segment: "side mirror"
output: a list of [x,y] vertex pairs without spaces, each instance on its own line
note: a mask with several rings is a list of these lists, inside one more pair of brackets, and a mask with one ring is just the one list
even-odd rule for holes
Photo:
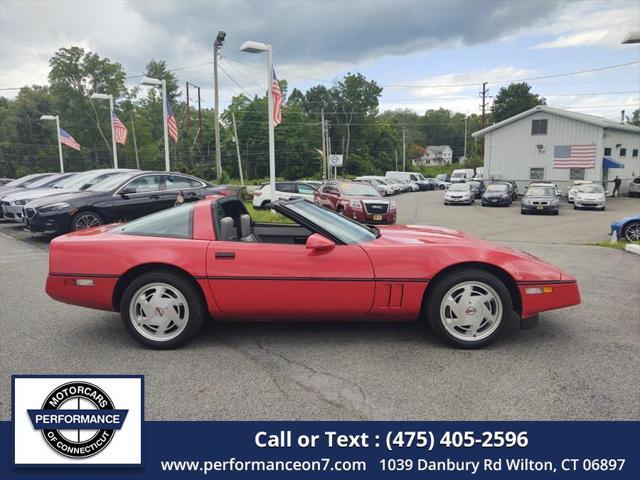
[[119,195],[124,197],[125,196],[136,193],[136,189],[134,188],[127,187],[119,191]]
[[316,252],[327,252],[331,250],[335,247],[335,243],[331,240],[319,234],[315,233],[308,237],[305,245],[307,249],[310,249]]

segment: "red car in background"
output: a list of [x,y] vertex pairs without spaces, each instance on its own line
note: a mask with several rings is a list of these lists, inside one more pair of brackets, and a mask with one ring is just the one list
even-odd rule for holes
[[339,181],[330,181],[323,184],[314,195],[314,202],[319,205],[363,223],[370,224],[392,224],[396,222],[396,202],[384,199],[374,187],[365,182]]
[[140,344],[159,349],[175,348],[194,336],[209,317],[218,320],[248,321],[265,320],[340,320],[425,321],[432,329],[456,347],[478,348],[490,343],[503,333],[512,320],[520,320],[523,327],[534,326],[538,313],[581,303],[576,279],[549,264],[526,253],[468,236],[456,230],[432,226],[367,226],[302,199],[273,202],[270,207],[289,219],[290,223],[255,223],[239,198],[218,196],[176,207],[123,224],[114,224],[77,231],[54,239],[50,245],[46,292],[57,301],[103,310],[119,311],[126,329]]

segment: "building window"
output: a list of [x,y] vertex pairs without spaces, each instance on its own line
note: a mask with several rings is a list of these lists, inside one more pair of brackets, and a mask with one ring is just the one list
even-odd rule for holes
[[570,180],[584,180],[585,178],[585,169],[583,168],[571,168],[569,174],[570,172]]
[[532,120],[532,135],[546,135],[547,133],[547,119],[540,119],[536,120]]
[[611,156],[612,151],[611,147],[605,147],[604,150],[604,155],[607,156]]
[[638,157],[638,149],[633,149],[632,152],[632,157]]
[[626,157],[627,155],[627,149],[625,148],[621,148],[620,151],[620,156],[622,157]]
[[540,168],[536,167],[537,168],[531,168],[530,171],[530,179],[533,180],[543,180],[544,178],[544,168]]

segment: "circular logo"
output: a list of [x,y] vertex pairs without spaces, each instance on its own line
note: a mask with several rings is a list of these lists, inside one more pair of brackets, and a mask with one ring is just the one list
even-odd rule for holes
[[471,316],[476,314],[477,313],[477,309],[475,307],[471,306],[470,306],[465,310],[465,314]]
[[[55,451],[64,456],[74,458],[86,458],[95,455],[104,449],[111,442],[116,430],[112,429],[87,430],[83,429],[73,430],[43,429],[42,433],[48,445]],[[42,406],[42,410],[68,410],[72,409],[83,410],[114,410],[114,405],[110,398],[102,389],[95,385],[87,382],[79,381],[64,384],[53,390],[47,397]]]

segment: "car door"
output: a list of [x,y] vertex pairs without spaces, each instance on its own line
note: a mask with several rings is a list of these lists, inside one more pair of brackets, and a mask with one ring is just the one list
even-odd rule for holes
[[302,320],[325,319],[352,319],[364,317],[371,309],[374,293],[374,272],[368,255],[357,245],[337,245],[331,251],[319,253],[309,249],[303,244],[284,244],[232,241],[212,241],[207,252],[207,275],[209,286],[224,317],[228,319],[271,319],[282,320],[291,319]]
[[297,183],[299,184],[296,184],[298,196],[304,198],[308,200],[313,201],[314,195],[316,191],[314,188],[307,184],[301,183]]
[[126,221],[138,218],[165,208],[160,204],[162,175],[153,174],[136,177],[123,185],[113,194],[113,201],[110,211],[110,220],[114,221],[119,220]]
[[182,192],[185,202],[195,201],[204,198],[204,192],[205,184],[197,179],[182,175],[172,174],[163,175],[164,179],[164,185],[161,196],[161,200],[165,208],[171,207],[175,204],[178,194]]

